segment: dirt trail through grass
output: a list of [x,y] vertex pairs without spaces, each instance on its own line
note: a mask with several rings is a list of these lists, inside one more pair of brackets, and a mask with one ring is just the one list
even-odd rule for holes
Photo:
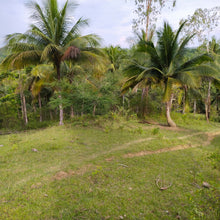
[[[157,154],[187,149],[190,148],[195,148],[201,146],[201,145],[205,146],[209,145],[214,138],[216,136],[220,135],[220,131],[216,131],[214,132],[199,132],[192,134],[179,137],[176,139],[180,139],[180,140],[192,137],[199,135],[207,135],[207,140],[202,144],[201,143],[192,145],[193,144],[178,145],[174,147],[169,148],[165,148],[153,151],[143,151],[135,153],[129,153],[122,156],[125,158],[130,158],[143,156]],[[148,142],[152,140],[154,140],[158,137],[154,137],[150,138],[144,138],[132,141],[129,142],[119,146],[117,146],[113,148],[112,149],[98,154],[92,155],[88,158],[89,160],[97,158],[98,156],[105,155],[112,152],[125,149],[129,146],[132,145],[145,142]],[[88,168],[91,169],[95,168],[90,165],[83,167],[76,172],[71,171],[71,173],[66,173],[62,171],[57,173],[54,177],[54,179],[60,180],[61,179],[66,178],[69,176],[80,174],[83,174],[88,171]],[[104,159],[109,162],[110,161],[114,160],[114,156],[112,157]]]
[[[193,148],[201,146],[201,144],[196,144],[194,145],[189,144],[185,145],[180,145],[170,148],[165,148],[154,151],[143,151],[136,153],[129,153],[124,155],[123,157],[128,158],[130,158],[142,156],[156,154],[167,152],[177,151],[178,150],[182,150],[190,148]],[[184,136],[176,138],[179,139],[184,139],[195,136],[199,135],[204,134],[208,136],[207,139],[202,145],[205,146],[209,145],[214,138],[216,136],[220,135],[220,131],[217,131],[213,132],[200,132],[190,135],[189,135]],[[131,143],[127,143],[127,147],[128,146],[135,143],[133,142],[129,142]],[[137,142],[138,142],[138,140],[134,141]]]

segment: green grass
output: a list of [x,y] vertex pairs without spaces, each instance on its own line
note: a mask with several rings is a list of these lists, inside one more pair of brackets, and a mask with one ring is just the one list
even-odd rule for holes
[[[183,219],[206,219],[215,220],[219,219],[220,175],[219,147],[220,137],[216,137],[209,146],[203,146],[208,136],[204,134],[198,134],[194,136],[186,136],[202,132],[220,131],[220,124],[214,122],[209,125],[204,121],[196,119],[189,115],[183,118],[175,116],[181,128],[176,130],[164,129],[159,126],[138,123],[136,120],[127,121],[120,118],[110,120],[99,118],[88,120],[77,120],[67,124],[63,127],[56,126],[44,129],[25,132],[10,135],[0,136],[0,151],[0,219],[109,219],[175,219],[179,216]],[[199,144],[200,147],[130,158],[123,157],[128,153],[136,153],[142,151],[154,151],[165,148],[170,148],[180,145],[190,145]],[[162,191],[157,188],[155,181],[159,176],[164,185],[173,184],[169,189]],[[210,189],[202,188],[203,180],[211,185]],[[31,151],[34,147],[38,152]]]

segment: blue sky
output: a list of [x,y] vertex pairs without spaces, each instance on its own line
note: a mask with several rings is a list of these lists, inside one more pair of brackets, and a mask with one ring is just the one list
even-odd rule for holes
[[[123,47],[129,47],[128,38],[133,36],[132,31],[132,20],[134,17],[133,11],[135,7],[134,4],[134,0],[78,0],[77,2],[79,5],[73,15],[76,18],[83,17],[88,18],[90,22],[90,26],[84,30],[83,34],[92,33],[98,34],[103,40],[103,45],[107,46],[110,45],[119,45]],[[27,30],[30,23],[29,12],[24,4],[28,0],[8,0],[4,1],[2,0],[0,10],[0,46],[2,46],[4,37],[8,34],[19,32],[23,33]],[[169,22],[174,28],[178,27],[179,20],[186,17],[194,12],[198,8],[210,8],[216,6],[220,6],[220,0],[177,0],[176,8],[172,11],[164,10],[160,20],[159,18],[158,27],[164,19]],[[220,24],[213,34],[220,38]],[[66,0],[58,0],[61,5]]]

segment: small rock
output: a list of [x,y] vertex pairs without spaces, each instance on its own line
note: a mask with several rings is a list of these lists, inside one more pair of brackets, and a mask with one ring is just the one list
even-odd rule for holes
[[46,194],[43,195],[46,197],[48,197],[48,195]]
[[123,216],[119,216],[120,219],[124,219],[124,217]]
[[205,182],[203,182],[202,186],[205,188],[210,188],[211,187],[209,183]]
[[169,214],[169,211],[167,210],[164,212],[167,214]]
[[5,145],[0,145],[0,147],[3,147]]
[[38,152],[38,150],[34,148],[31,150],[34,152]]
[[129,190],[132,190],[132,187],[129,187]]

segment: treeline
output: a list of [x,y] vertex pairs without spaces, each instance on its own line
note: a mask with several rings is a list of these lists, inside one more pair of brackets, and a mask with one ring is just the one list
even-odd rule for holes
[[183,113],[191,112],[205,114],[207,121],[212,120],[220,121],[220,112],[219,108],[220,96],[220,44],[214,37],[212,41],[197,48],[191,49],[186,47],[193,36],[188,36],[181,40],[179,39],[184,23],[174,32],[167,22],[158,32],[156,42],[151,39],[146,39],[144,32],[138,36],[137,42],[129,49],[123,49],[118,46],[114,47],[101,48],[99,36],[93,35],[80,36],[80,29],[87,24],[87,20],[79,19],[72,27],[69,23],[67,7],[71,7],[67,1],[63,8],[59,9],[56,0],[48,0],[43,9],[38,3],[33,2],[29,5],[33,12],[32,18],[36,21],[25,34],[14,34],[7,36],[7,45],[0,52],[1,65],[0,82],[0,128],[15,128],[42,127],[53,121],[59,120],[61,126],[65,120],[84,115],[104,115],[110,112],[122,112],[127,115],[135,115],[144,118],[152,114],[166,114],[168,125],[176,126],[170,115],[171,110]]

